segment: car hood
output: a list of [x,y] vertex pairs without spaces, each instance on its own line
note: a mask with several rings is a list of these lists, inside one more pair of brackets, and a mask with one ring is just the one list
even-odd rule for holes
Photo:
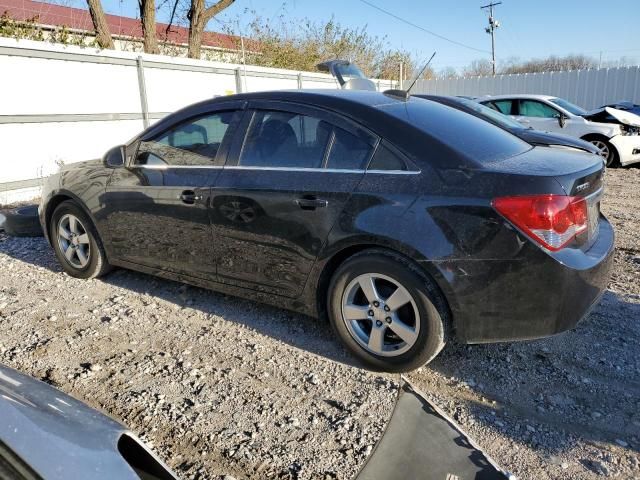
[[640,116],[631,112],[622,110],[607,106],[605,107],[593,110],[581,116],[586,119],[592,121],[603,123],[615,123],[627,125],[635,127],[640,127]]
[[548,132],[532,129],[519,129],[513,133],[530,144],[545,146],[564,146],[579,149],[591,153],[598,154],[599,152],[595,146],[588,142],[566,135]]
[[98,167],[103,165],[102,159],[92,159],[88,160],[70,163],[62,165],[59,172],[65,172],[83,169],[86,168],[91,168]]
[[119,450],[119,443],[125,435],[128,441],[133,440],[164,469],[169,472],[168,468],[149,451],[121,424],[70,396],[44,383],[0,364],[0,441],[40,476],[45,479],[91,478],[96,480],[119,479],[140,479]]

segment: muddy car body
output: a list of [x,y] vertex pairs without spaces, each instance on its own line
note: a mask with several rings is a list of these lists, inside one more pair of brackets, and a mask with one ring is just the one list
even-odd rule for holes
[[452,333],[464,342],[489,342],[532,338],[558,333],[574,326],[597,300],[607,284],[613,246],[613,229],[598,210],[603,191],[603,164],[597,156],[532,146],[492,124],[438,103],[413,98],[403,99],[374,92],[336,90],[251,93],[205,101],[181,110],[150,127],[126,145],[112,149],[104,159],[71,165],[45,182],[40,219],[63,267],[72,275],[89,278],[105,273],[113,264],[277,305],[315,316],[328,316],[337,334],[356,355],[381,369],[400,370],[415,368],[434,357]]

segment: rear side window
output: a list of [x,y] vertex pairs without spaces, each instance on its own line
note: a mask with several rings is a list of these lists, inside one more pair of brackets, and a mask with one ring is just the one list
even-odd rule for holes
[[228,128],[237,113],[233,111],[209,114],[183,123],[173,127],[153,140],[141,142],[135,161],[135,165],[156,166],[208,166],[213,165],[215,159],[225,138],[232,133]]
[[340,128],[334,126],[334,135],[330,150],[328,155],[326,167],[332,169],[348,169],[357,170],[364,169],[372,151],[372,147],[367,141]]
[[317,117],[290,112],[280,111],[257,110],[253,114],[239,158],[239,165],[272,168],[340,169],[359,170],[364,169],[371,155],[373,149],[371,139],[358,136]]
[[494,101],[488,104],[488,106],[506,115],[513,115],[513,100],[497,100],[499,101]]
[[240,156],[239,165],[246,166],[271,167],[321,168],[332,131],[332,126],[326,122],[313,117],[289,112],[275,111],[255,111],[251,121]]
[[407,167],[406,162],[384,144],[380,144],[376,150],[368,169],[373,170],[400,171],[406,171]]

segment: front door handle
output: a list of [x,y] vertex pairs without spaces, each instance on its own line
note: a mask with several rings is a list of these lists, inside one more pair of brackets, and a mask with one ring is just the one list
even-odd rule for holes
[[198,195],[192,190],[185,190],[180,194],[179,198],[182,202],[186,204],[191,205],[195,204],[196,202],[197,201],[202,199],[202,196]]
[[317,208],[324,208],[328,206],[328,201],[323,199],[317,199],[319,198],[308,196],[310,197],[306,197],[300,198],[295,200],[296,204],[303,210],[314,210]]

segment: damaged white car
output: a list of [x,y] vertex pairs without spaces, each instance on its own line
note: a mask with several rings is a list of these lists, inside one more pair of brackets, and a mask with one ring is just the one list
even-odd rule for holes
[[539,130],[562,133],[588,141],[595,145],[606,160],[606,166],[624,166],[640,162],[640,117],[634,113],[610,107],[604,107],[591,111],[587,111],[561,98],[543,95],[521,95],[501,95],[482,97],[476,101],[515,118],[522,124]]

